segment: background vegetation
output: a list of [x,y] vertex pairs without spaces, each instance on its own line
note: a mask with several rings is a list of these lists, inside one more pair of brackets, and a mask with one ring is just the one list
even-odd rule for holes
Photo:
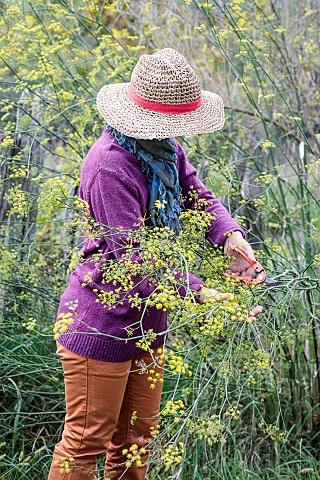
[[[217,431],[211,435],[212,442],[197,434],[189,440],[190,428],[184,421],[174,422],[156,440],[170,452],[181,440],[188,443],[181,460],[166,466],[162,457],[155,453],[149,479],[232,479],[279,478],[318,479],[320,475],[319,451],[320,401],[319,375],[320,367],[319,327],[317,320],[319,302],[317,268],[320,264],[318,211],[319,201],[318,173],[320,124],[317,116],[319,72],[319,6],[316,1],[234,0],[230,2],[185,0],[153,2],[144,0],[103,2],[34,0],[10,2],[0,2],[0,98],[1,196],[0,219],[1,391],[0,479],[44,479],[49,468],[53,446],[60,436],[64,414],[62,371],[55,352],[52,328],[60,296],[77,261],[82,242],[77,202],[80,167],[89,148],[102,132],[104,125],[95,105],[96,94],[103,83],[128,82],[132,68],[141,54],[172,46],[183,53],[195,69],[204,89],[218,92],[224,99],[227,115],[225,128],[218,133],[180,139],[205,183],[248,231],[248,237],[271,276],[285,280],[283,288],[262,294],[266,313],[254,325],[238,328],[237,338],[267,354],[273,369],[266,375],[257,375],[256,383],[237,383],[233,372],[222,375],[215,357],[204,358],[182,327],[169,337],[167,348],[188,363],[193,377],[166,373],[163,402],[182,400],[194,421],[216,413],[224,424],[226,443]],[[231,369],[234,353],[227,356]],[[181,410],[177,417],[185,418],[185,411]],[[213,339],[215,355],[219,344]]]

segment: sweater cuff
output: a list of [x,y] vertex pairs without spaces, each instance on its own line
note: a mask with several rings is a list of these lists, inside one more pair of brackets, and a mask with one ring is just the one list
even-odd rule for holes
[[207,239],[213,246],[215,245],[222,246],[224,245],[227,238],[228,238],[227,233],[239,231],[242,235],[244,239],[246,238],[246,234],[244,230],[235,222],[230,223],[226,229],[226,227],[217,234],[214,233],[220,229],[217,229],[213,228],[209,233],[207,237]]
[[[189,289],[193,291],[196,294],[195,297],[197,301],[199,300],[199,296],[197,295],[204,284],[205,282],[200,279],[190,272],[188,275],[188,285]],[[185,297],[187,294],[187,287],[184,285],[180,285],[177,290],[179,294],[181,297]]]

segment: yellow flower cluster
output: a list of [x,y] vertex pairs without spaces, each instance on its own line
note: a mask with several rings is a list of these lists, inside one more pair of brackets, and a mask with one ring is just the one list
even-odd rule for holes
[[237,363],[238,373],[246,377],[248,385],[252,385],[257,383],[257,377],[264,378],[271,372],[272,366],[270,354],[268,351],[261,349],[253,349],[249,342],[249,341],[244,342],[235,349],[234,355],[234,359]]
[[71,469],[74,464],[74,459],[71,455],[70,457],[61,457],[60,461],[58,460],[54,460],[54,464],[59,465],[60,467],[60,473],[62,474],[66,474],[70,473]]
[[[163,374],[159,373],[161,372],[156,372],[154,368],[150,368],[145,370],[145,371],[148,375],[147,380],[152,383],[150,383],[150,389],[155,389],[156,384],[157,382],[162,383],[164,382]],[[158,367],[163,368],[164,361],[167,351],[168,350],[164,347],[159,347],[156,352],[154,364]],[[151,354],[154,355],[154,350],[150,349]]]
[[148,351],[150,350],[150,346],[154,341],[156,339],[157,335],[152,329],[149,329],[149,330],[145,332],[143,337],[136,342],[136,346],[146,351]]
[[245,2],[245,0],[233,0],[230,4],[230,8],[231,8],[237,13],[240,15],[242,13],[243,13],[241,5],[243,5]]
[[198,313],[206,313],[206,315],[201,315],[194,323],[198,324],[198,328],[195,334],[198,337],[210,339],[218,337],[222,331],[225,319],[224,309],[222,304],[221,304],[212,310],[212,306],[210,311],[208,311],[208,305],[202,305],[197,308]]
[[[156,353],[161,355],[157,355],[156,360],[158,365],[163,365],[166,353],[167,353],[167,348],[163,346],[158,348],[157,349]],[[154,353],[153,349],[152,352],[153,353]]]
[[263,184],[268,185],[272,183],[276,178],[275,176],[271,174],[266,172],[262,172],[259,177],[255,178],[255,183],[259,184]]
[[275,148],[275,144],[271,141],[267,139],[266,139],[261,142],[261,146],[264,150],[266,149]]
[[129,449],[124,449],[122,450],[122,454],[126,456],[127,458],[125,465],[127,468],[131,466],[134,462],[137,467],[139,467],[143,466],[142,455],[145,455],[147,452],[146,448],[142,447],[139,450],[139,448],[136,444],[132,444]]
[[84,287],[88,285],[90,282],[91,284],[93,280],[92,279],[93,272],[92,271],[88,271],[86,275],[85,275],[83,280],[84,280],[81,286]]
[[234,218],[235,220],[240,226],[245,227],[246,227],[247,219],[247,217],[242,215],[235,215]]
[[147,272],[146,266],[141,264],[138,259],[136,260],[130,258],[130,249],[128,249],[127,254],[122,258],[118,260],[112,260],[107,262],[103,262],[102,255],[101,253],[100,258],[96,254],[94,260],[96,265],[100,263],[99,268],[102,272],[103,280],[102,282],[106,284],[112,285],[116,288],[109,292],[102,290],[99,291],[98,296],[104,305],[111,307],[122,301],[122,295],[126,295],[126,300],[133,304],[133,306],[140,307],[141,301],[139,295],[135,294],[133,295],[129,293],[135,286],[137,277],[141,276],[143,277]]
[[[84,234],[87,239],[98,239],[102,237],[105,233],[105,226],[93,218],[90,214],[90,208],[88,202],[80,197],[73,197],[73,206],[75,211],[73,219],[68,220],[65,224],[64,228],[67,232],[69,230],[73,232],[76,228],[81,229],[81,234]],[[98,254],[99,257],[102,254]]]
[[[9,136],[5,136],[1,141],[1,147],[3,148],[14,145],[14,139],[8,135]],[[2,119],[3,121],[3,118]]]
[[287,438],[285,438],[286,433],[284,432],[280,432],[279,426],[275,424],[267,424],[263,418],[259,424],[259,427],[264,429],[264,431],[271,439],[275,441],[276,445],[280,442],[284,443],[287,442]]
[[[163,369],[164,360],[167,350],[165,347],[161,347],[157,348],[156,352],[152,349],[149,348],[149,344],[143,343],[138,343],[138,345],[142,345],[143,349],[147,350],[151,353],[153,360],[148,366],[144,360],[136,360],[135,362],[140,368],[140,374],[146,374],[148,375],[147,379],[150,384],[150,389],[155,389],[158,382],[163,383],[164,382],[163,373],[164,367]],[[150,329],[149,334],[154,335],[151,330]]]
[[319,253],[315,255],[314,258],[314,264],[318,266],[320,266],[320,253]]
[[84,255],[83,251],[79,250],[76,248],[69,247],[66,249],[70,252],[69,255],[70,261],[67,269],[67,273],[68,273],[72,272],[79,263],[83,261]]
[[150,429],[150,435],[151,437],[155,438],[159,435],[160,431],[160,425],[158,424],[155,426],[151,426]]
[[41,212],[46,212],[49,214],[53,213],[57,207],[61,207],[66,206],[67,203],[69,186],[66,178],[60,176],[49,179],[41,185],[40,194],[38,198],[38,207]]
[[171,357],[169,361],[169,365],[171,370],[171,374],[173,375],[177,375],[184,374],[190,376],[192,376],[192,371],[187,363],[184,363],[182,357],[178,356],[178,357],[174,356],[172,352],[171,353]]
[[310,159],[309,163],[306,166],[307,171],[309,175],[317,175],[320,170],[320,158],[316,159]]
[[272,205],[268,205],[267,199],[265,195],[260,195],[260,196],[253,199],[252,203],[254,207],[262,213],[270,214],[271,211],[276,212],[276,208],[271,206]]
[[185,406],[182,400],[178,400],[174,401],[170,400],[168,401],[167,401],[162,413],[163,416],[172,415],[174,415],[174,422],[177,423],[181,420],[180,419],[179,417],[185,413]]
[[133,411],[131,416],[130,423],[131,425],[135,425],[134,424],[138,417],[137,415],[137,411]]
[[156,200],[155,203],[155,207],[159,210],[163,209],[164,207],[165,209],[165,206],[167,202],[167,201],[164,200],[162,204],[160,200]]
[[223,40],[228,38],[230,34],[230,31],[227,29],[222,29],[217,32],[217,38],[218,36],[219,40]]
[[[192,371],[190,368],[188,363],[184,362],[183,358],[181,355],[177,355],[172,349],[169,353],[168,363],[171,371],[171,374],[174,375],[184,374],[185,375],[192,376]],[[179,340],[177,339],[172,345],[172,347],[175,347],[178,351],[182,351],[184,348],[184,341]]]
[[236,372],[232,365],[231,365],[229,361],[222,361],[219,366],[218,375],[221,378],[226,379],[230,379],[234,377]]
[[28,213],[31,206],[31,195],[29,191],[24,191],[20,185],[13,185],[7,192],[4,196],[4,199],[7,200],[11,207],[7,210],[6,215],[16,214],[18,218],[25,217]]
[[[180,296],[177,294],[172,286],[166,286],[162,284],[159,284],[149,298],[144,302],[148,306],[154,306],[158,309],[162,309],[164,311],[170,310],[174,310],[180,303]],[[156,263],[156,267],[159,262],[163,262],[159,259]]]
[[54,335],[54,339],[57,340],[61,335],[67,331],[70,325],[74,323],[74,319],[72,318],[73,314],[72,312],[67,312],[69,313],[60,313],[58,316],[59,320],[55,323],[53,327]]
[[[97,289],[95,287],[92,291],[96,293],[97,297],[95,300],[96,303],[100,303],[106,308],[111,309],[116,307],[119,296],[120,295],[116,292],[111,290],[112,291],[107,291],[103,289]],[[83,282],[82,286],[86,285]]]
[[209,445],[218,442],[219,440],[224,443],[226,438],[223,435],[224,427],[217,415],[212,415],[209,419],[199,418],[195,420],[188,419],[187,423],[190,434],[195,434],[200,440],[205,439],[207,440]]
[[29,172],[28,167],[27,165],[11,165],[9,168],[10,173],[8,176],[8,178],[13,178],[26,177]]
[[143,302],[142,298],[140,297],[138,292],[136,292],[136,293],[132,295],[133,294],[128,294],[126,298],[130,303],[132,307],[138,308],[140,310],[142,306]]
[[23,322],[22,325],[23,326],[28,330],[33,331],[36,325],[37,320],[35,318],[31,317],[29,317],[27,322]]
[[149,369],[148,371],[149,375],[147,379],[150,383],[151,381],[150,388],[151,389],[155,389],[156,383],[158,382],[163,383],[164,380],[162,375],[158,372],[157,372],[153,369]]
[[178,464],[182,462],[184,450],[183,446],[184,446],[183,442],[179,442],[177,447],[171,444],[165,449],[163,454],[162,459],[166,468],[168,468],[174,464]]
[[7,245],[0,239],[0,257],[1,271],[2,281],[7,278],[11,277],[16,270],[20,264],[19,251],[15,248],[9,249],[8,245]]
[[225,412],[226,417],[231,417],[231,419],[237,420],[239,418],[240,410],[233,406],[232,406]]

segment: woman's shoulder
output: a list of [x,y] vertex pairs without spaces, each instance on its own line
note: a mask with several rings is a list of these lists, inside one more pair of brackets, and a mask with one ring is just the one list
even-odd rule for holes
[[174,143],[176,148],[177,160],[177,167],[179,171],[179,166],[185,162],[186,160],[185,151],[181,144],[180,144],[176,138],[174,138]]
[[132,176],[132,170],[139,168],[139,161],[136,156],[132,154],[119,145],[115,138],[111,135],[107,129],[104,129],[101,135],[90,148],[83,162],[81,169],[81,181],[86,184],[90,184],[92,179],[101,171],[112,174]]

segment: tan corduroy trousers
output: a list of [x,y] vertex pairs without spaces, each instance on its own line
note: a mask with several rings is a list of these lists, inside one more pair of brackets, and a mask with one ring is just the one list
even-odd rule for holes
[[[56,445],[48,480],[91,480],[95,478],[96,459],[98,454],[106,454],[105,477],[114,480],[144,480],[147,469],[146,463],[150,449],[147,445],[152,439],[150,428],[157,426],[162,388],[162,382],[156,381],[154,390],[150,388],[150,368],[154,370],[153,376],[157,373],[163,375],[163,366],[151,365],[152,357],[148,352],[137,359],[119,363],[99,361],[78,355],[70,351],[57,342],[57,354],[61,357],[64,373],[66,405],[65,423],[61,441]],[[134,464],[129,467],[124,466],[128,457],[122,454],[122,449],[129,449],[132,444],[136,444],[138,448],[145,447],[146,453],[141,454],[142,466],[138,467]],[[149,364],[149,374],[144,370]]]

